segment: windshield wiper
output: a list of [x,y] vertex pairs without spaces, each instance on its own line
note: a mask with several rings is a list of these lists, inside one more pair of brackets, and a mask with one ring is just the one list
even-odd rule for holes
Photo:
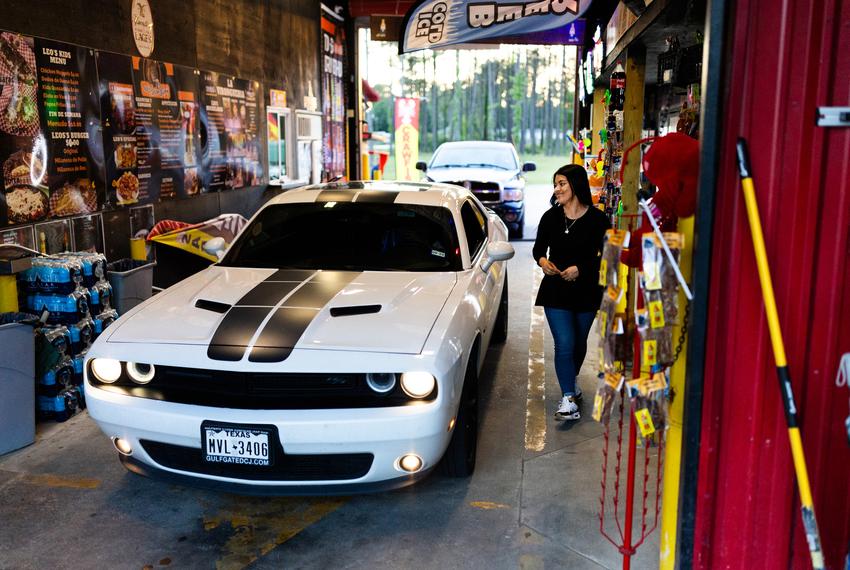
[[493,167],[505,170],[511,170],[511,169],[502,165],[493,164],[489,163],[471,163],[466,166],[488,167]]
[[438,164],[440,165],[435,165],[430,167],[430,169],[443,168],[462,168],[468,165],[460,164]]

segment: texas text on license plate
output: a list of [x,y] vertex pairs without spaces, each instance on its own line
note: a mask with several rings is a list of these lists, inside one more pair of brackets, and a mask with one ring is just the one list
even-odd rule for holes
[[266,426],[229,424],[205,421],[201,425],[202,451],[205,461],[212,463],[224,463],[259,466],[271,466],[274,460],[273,453],[275,442],[277,436],[275,426]]

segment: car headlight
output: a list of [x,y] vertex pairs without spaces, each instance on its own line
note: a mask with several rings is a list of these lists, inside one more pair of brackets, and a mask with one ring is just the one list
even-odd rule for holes
[[129,377],[135,382],[139,384],[147,384],[155,377],[155,368],[152,364],[129,362],[127,364],[127,372]]
[[108,358],[94,358],[91,363],[91,370],[96,379],[104,383],[114,383],[120,378],[122,371],[121,362],[117,360]]
[[370,373],[366,375],[366,381],[369,388],[378,393],[383,394],[390,392],[396,386],[396,375],[391,373]]
[[436,384],[436,379],[430,373],[424,372],[407,372],[402,374],[401,379],[401,385],[405,393],[412,398],[423,398],[427,396],[433,391]]
[[501,201],[523,201],[523,188],[504,188],[501,192]]

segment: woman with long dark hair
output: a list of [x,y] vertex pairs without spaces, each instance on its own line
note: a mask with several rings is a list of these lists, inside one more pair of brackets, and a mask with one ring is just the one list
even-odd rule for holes
[[558,169],[553,176],[554,196],[553,207],[546,211],[541,218],[533,251],[533,256],[544,273],[535,304],[543,307],[555,343],[555,368],[563,396],[555,415],[555,420],[576,420],[580,418],[578,403],[582,393],[575,381],[586,355],[588,334],[601,301],[602,289],[598,284],[600,260],[604,235],[610,224],[604,213],[593,206],[587,173],[580,165],[568,164]]

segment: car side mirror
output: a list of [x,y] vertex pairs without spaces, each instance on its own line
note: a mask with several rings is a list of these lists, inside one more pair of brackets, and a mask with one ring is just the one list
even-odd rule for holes
[[227,248],[227,244],[223,237],[214,237],[203,244],[202,248],[207,254],[216,256],[219,260],[223,258]]
[[422,161],[418,161],[415,166],[416,169],[424,172],[427,168],[427,164],[426,163]]
[[514,256],[515,252],[514,248],[507,242],[503,241],[496,241],[488,244],[485,255],[480,266],[482,271],[487,272],[494,262],[505,261],[510,259]]
[[536,163],[532,162],[527,162],[522,165],[522,170],[523,172],[527,172],[536,171],[537,169]]

